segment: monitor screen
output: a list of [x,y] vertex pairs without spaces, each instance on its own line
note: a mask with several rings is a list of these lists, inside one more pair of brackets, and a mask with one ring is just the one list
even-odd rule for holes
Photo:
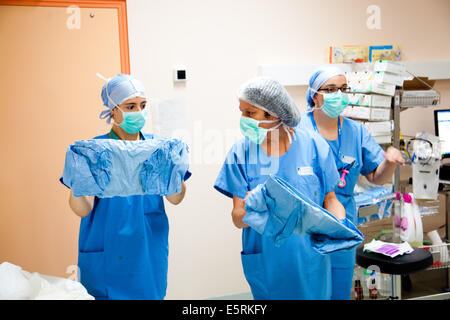
[[441,150],[443,157],[450,158],[450,110],[435,110],[434,113],[435,127],[435,131],[437,137],[438,135],[441,142]]

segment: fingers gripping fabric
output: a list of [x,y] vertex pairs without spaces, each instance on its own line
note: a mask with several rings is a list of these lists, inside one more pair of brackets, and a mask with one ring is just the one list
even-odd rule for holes
[[310,235],[313,247],[320,253],[325,254],[345,249],[350,249],[354,248],[363,242],[364,238],[362,234],[353,223],[346,219],[340,221],[329,212],[311,201],[297,190],[283,180],[272,175],[266,182],[266,183],[255,188],[249,195],[245,203],[246,213],[243,221],[259,233],[270,238],[274,241],[276,246],[281,246],[290,235],[294,232],[303,235]]
[[68,147],[66,154],[66,160],[62,178],[65,185],[72,189],[74,196],[96,196],[100,198],[108,198],[116,196],[124,197],[134,195],[155,194],[163,196],[181,192],[181,184],[189,166],[188,147],[185,143],[177,139],[163,139],[159,138],[139,141],[127,141],[107,139],[80,140]]
[[168,140],[157,150],[155,152],[152,157],[143,163],[143,169],[141,172],[141,180],[145,194],[153,194],[166,195],[181,192],[181,183],[178,183],[183,180],[189,166],[188,159],[188,148],[182,143],[180,141]]

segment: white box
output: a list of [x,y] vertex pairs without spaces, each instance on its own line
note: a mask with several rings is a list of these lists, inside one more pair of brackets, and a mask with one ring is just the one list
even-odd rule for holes
[[354,93],[374,93],[391,96],[394,96],[395,92],[396,85],[377,82],[375,82],[371,80],[363,80],[359,81],[351,81],[353,82],[348,81],[348,85]]
[[392,84],[398,86],[403,86],[404,76],[402,75],[381,71],[374,72],[372,81],[381,83]]
[[382,108],[370,108],[371,111],[369,120],[376,120],[381,121],[390,120],[391,115],[391,111],[390,109]]
[[391,135],[391,133],[393,129],[393,122],[391,119],[390,121],[372,122],[364,122],[364,124],[366,128],[372,136],[376,136]]
[[384,136],[375,136],[373,137],[375,141],[379,144],[388,144],[392,143],[392,136],[390,135],[386,135]]
[[356,94],[349,94],[349,104],[351,105],[364,106],[369,106],[386,108],[390,108],[391,106],[391,102],[392,98],[390,96],[374,94],[360,94],[354,93]]
[[347,107],[342,114],[343,116],[356,119],[368,120],[379,121],[383,121],[390,120],[390,109],[380,108],[364,107],[360,107],[356,106],[354,107]]
[[406,70],[406,64],[403,62],[397,62],[385,60],[376,60],[374,64],[373,70],[376,71],[383,71],[396,74],[405,75],[404,74]]

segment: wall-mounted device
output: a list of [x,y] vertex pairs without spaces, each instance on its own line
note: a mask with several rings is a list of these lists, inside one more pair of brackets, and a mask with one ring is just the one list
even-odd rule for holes
[[174,70],[174,82],[185,82],[187,79],[186,69],[182,68],[177,68],[175,69]]

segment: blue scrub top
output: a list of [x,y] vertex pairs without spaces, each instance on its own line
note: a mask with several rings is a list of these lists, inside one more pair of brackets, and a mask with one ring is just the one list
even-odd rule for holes
[[[358,224],[358,215],[356,211],[356,204],[354,198],[354,188],[360,174],[365,176],[377,168],[384,160],[384,151],[376,142],[362,123],[343,117],[341,117],[342,121],[341,134],[341,145],[339,145],[339,139],[335,140],[326,140],[331,148],[333,152],[334,159],[338,170],[344,168],[353,161],[356,161],[349,171],[345,176],[346,184],[343,188],[336,186],[335,191],[338,199],[345,208],[347,217],[350,220],[356,225]],[[309,112],[302,117],[298,127],[316,132],[314,124],[313,113]]]
[[[96,299],[164,299],[167,285],[168,255],[168,239],[169,225],[164,206],[163,197],[158,195],[137,195],[126,197],[100,198],[95,197],[93,210],[89,215],[81,219],[79,238],[79,250],[78,261],[80,281]],[[114,135],[106,134],[93,139],[119,139]],[[157,138],[153,134],[141,134],[141,140]],[[186,181],[192,174],[188,171],[185,177]]]
[[[330,148],[318,134],[300,129],[295,129],[295,138],[287,152],[280,157],[272,157],[267,155],[260,146],[245,138],[235,143],[228,154],[214,186],[218,191],[231,198],[234,196],[245,199],[246,194],[260,184],[264,184],[270,175],[274,174],[290,183],[313,201],[322,206],[325,195],[333,190],[339,179]],[[330,261],[328,255],[322,255],[312,248],[309,236],[292,234],[282,246],[276,247],[270,239],[262,236],[251,228],[244,228],[242,232],[243,249],[241,255],[244,272],[255,299],[329,299],[331,294]]]

